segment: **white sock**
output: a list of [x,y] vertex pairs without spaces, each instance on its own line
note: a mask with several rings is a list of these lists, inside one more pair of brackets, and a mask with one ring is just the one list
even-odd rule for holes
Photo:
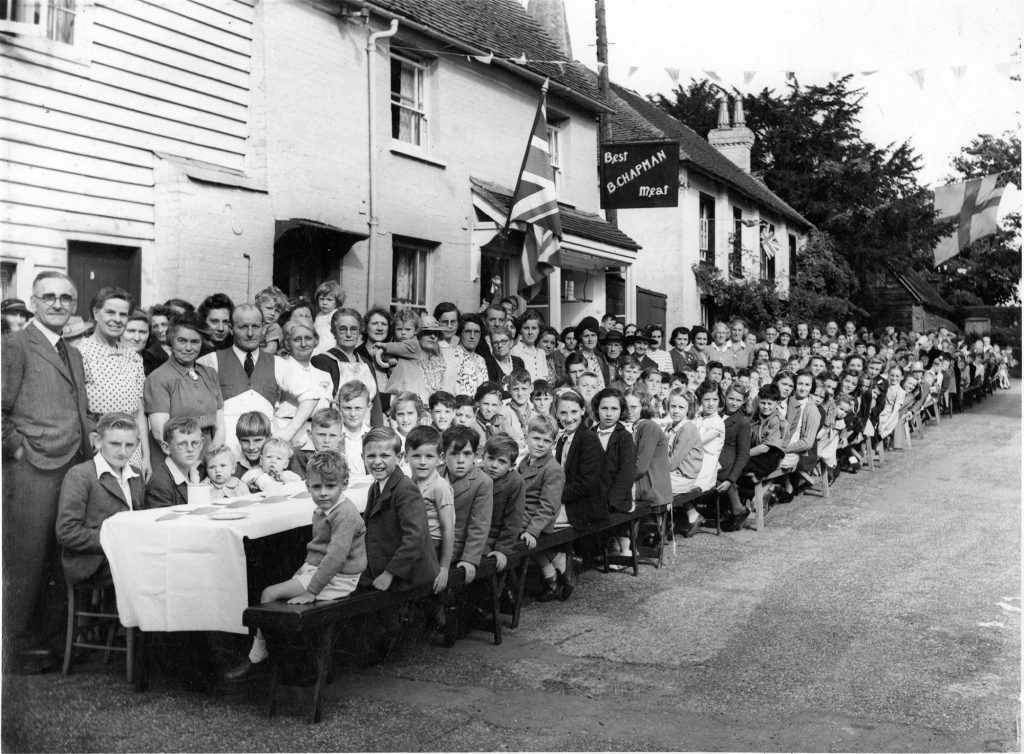
[[257,664],[266,659],[269,655],[265,640],[261,631],[258,631],[248,657],[249,661],[253,664]]
[[552,565],[558,573],[565,573],[566,569],[566,556],[564,552],[559,552],[551,558]]

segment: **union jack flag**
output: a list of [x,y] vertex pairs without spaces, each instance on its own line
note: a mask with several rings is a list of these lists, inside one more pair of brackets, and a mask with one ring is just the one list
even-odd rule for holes
[[547,132],[546,97],[549,82],[545,81],[529,141],[512,201],[508,225],[526,234],[521,256],[521,274],[519,290],[528,301],[539,291],[544,280],[554,268],[560,266],[560,241],[562,234],[553,170],[550,162]]

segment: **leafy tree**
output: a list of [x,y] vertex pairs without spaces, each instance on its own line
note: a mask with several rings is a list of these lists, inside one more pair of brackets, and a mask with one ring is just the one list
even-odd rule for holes
[[800,258],[796,273],[791,280],[789,294],[789,317],[795,321],[826,322],[830,320],[842,321],[862,318],[866,313],[851,302],[851,296],[857,292],[858,281],[847,261],[836,253],[832,239],[827,233],[816,231],[811,234]]
[[[872,310],[872,284],[878,280],[885,260],[925,268],[940,230],[933,224],[932,194],[917,182],[920,158],[909,143],[879,147],[864,139],[859,124],[864,92],[850,88],[850,75],[825,85],[803,86],[793,80],[782,95],[766,88],[756,95],[744,95],[746,123],[758,135],[752,153],[752,169],[766,185],[832,239],[837,256],[845,260],[857,281],[847,294],[855,305]],[[674,103],[663,97],[652,100],[686,124],[715,122],[715,103],[710,82],[692,81],[688,88],[676,87]]]
[[[980,304],[994,305],[1019,302],[1019,287],[1022,271],[1020,251],[1021,213],[1011,213],[1003,220],[1003,226],[995,235],[980,239],[938,268],[941,279],[940,291],[956,307]],[[956,181],[1002,172],[1002,182],[1021,186],[1021,141],[1017,134],[1008,131],[999,138],[989,134],[981,134],[960,150],[960,154],[953,158],[952,165],[956,173],[947,180]]]
[[696,80],[691,78],[689,85],[685,88],[678,84],[672,93],[674,101],[661,94],[656,94],[649,97],[650,101],[705,138],[711,130],[717,127],[718,98],[721,92],[720,88],[707,79]]

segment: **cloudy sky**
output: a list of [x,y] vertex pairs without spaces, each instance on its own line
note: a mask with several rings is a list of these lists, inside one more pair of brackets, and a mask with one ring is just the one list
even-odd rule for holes
[[[950,171],[950,157],[979,133],[999,133],[1020,127],[1021,83],[1009,81],[1010,72],[1020,72],[1020,57],[1016,56],[1024,23],[1024,3],[1017,0],[827,0],[717,0],[701,3],[679,0],[606,0],[612,79],[642,93],[669,92],[673,84],[665,68],[679,69],[682,84],[710,69],[743,91],[758,91],[765,86],[782,91],[788,69],[795,72],[802,83],[826,83],[834,73],[855,73],[854,85],[866,91],[861,123],[866,137],[880,146],[909,139],[924,159],[920,178],[927,185],[942,183]],[[575,57],[590,66],[595,62],[594,0],[565,0]],[[744,85],[744,71],[757,72],[749,84]],[[909,72],[920,71],[921,86]],[[965,67],[958,76],[952,67]]]

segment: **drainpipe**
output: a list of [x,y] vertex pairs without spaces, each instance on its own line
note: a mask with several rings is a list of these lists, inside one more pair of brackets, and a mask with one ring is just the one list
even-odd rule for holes
[[376,80],[375,80],[377,40],[394,36],[398,32],[399,19],[392,19],[388,30],[369,34],[366,49],[367,54],[368,98],[368,215],[367,272],[366,291],[368,308],[371,301],[371,274],[378,223],[376,201],[377,145],[375,126],[376,90]]

